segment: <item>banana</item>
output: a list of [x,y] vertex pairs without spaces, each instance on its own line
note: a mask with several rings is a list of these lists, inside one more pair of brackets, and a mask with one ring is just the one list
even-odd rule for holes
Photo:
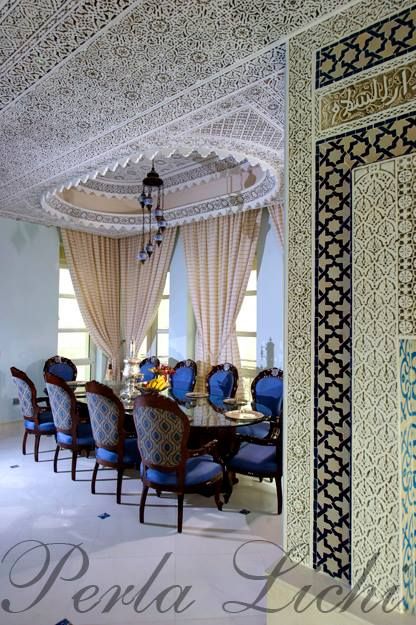
[[147,383],[147,388],[159,391],[163,390],[167,387],[165,380],[163,376],[156,376],[158,377],[154,378]]

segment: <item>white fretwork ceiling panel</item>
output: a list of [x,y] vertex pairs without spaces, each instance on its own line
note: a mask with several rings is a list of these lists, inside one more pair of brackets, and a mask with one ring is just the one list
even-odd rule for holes
[[[167,149],[188,148],[208,153],[214,150],[222,158],[246,159],[271,167],[275,175],[281,168],[281,150],[283,143],[283,120],[285,48],[281,44],[287,35],[347,3],[339,0],[262,0],[256,3],[246,0],[38,0],[10,0],[0,3],[0,215],[25,219],[40,223],[60,223],[42,210],[41,198],[55,191],[93,178],[120,164]],[[70,227],[78,227],[75,219]]]

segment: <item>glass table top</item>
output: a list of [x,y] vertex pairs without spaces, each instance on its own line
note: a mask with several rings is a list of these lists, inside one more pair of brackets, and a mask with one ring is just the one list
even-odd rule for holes
[[[163,396],[168,397],[174,400],[188,417],[192,427],[219,428],[229,427],[234,428],[253,424],[263,420],[271,415],[271,410],[264,405],[249,401],[242,405],[224,403],[223,398],[212,396],[201,398],[188,398],[185,393],[179,393],[173,394],[171,390],[166,390],[160,393]],[[129,399],[123,398],[122,393],[124,385],[120,383],[111,383],[110,385],[114,393],[119,396],[127,414],[132,413],[134,406],[134,399]],[[238,419],[227,417],[225,413],[236,410],[243,411],[243,419]],[[254,411],[262,414],[260,416],[253,415],[253,418],[249,418],[247,411]],[[141,394],[137,389],[137,397]]]

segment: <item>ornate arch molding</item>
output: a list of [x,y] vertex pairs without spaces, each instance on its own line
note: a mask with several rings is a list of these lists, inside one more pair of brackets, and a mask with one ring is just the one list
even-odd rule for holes
[[[214,150],[209,146],[187,148],[160,149],[150,150],[117,163],[96,172],[95,176],[100,175],[105,175],[109,170],[114,171],[120,165],[125,167],[128,162],[137,162],[145,157],[156,159],[158,155],[166,157],[171,155],[175,152],[185,156],[196,150],[203,156],[207,156],[213,152],[221,159],[232,157],[237,160],[244,161],[253,166],[260,166],[263,175],[249,188],[239,192],[219,196],[200,202],[187,204],[166,211],[166,217],[171,225],[178,225],[228,214],[263,207],[275,198],[280,186],[279,178],[275,175],[276,171],[269,164],[238,152],[232,154],[228,151]],[[65,227],[85,229],[112,236],[124,236],[135,233],[142,222],[142,215],[128,214],[105,213],[78,207],[66,201],[56,193],[74,186],[70,184],[49,192],[42,197],[41,203],[43,210],[57,222],[61,222]],[[84,183],[92,177],[86,176],[77,183]]]
[[82,184],[86,184],[89,180],[94,180],[99,176],[105,176],[109,170],[115,172],[118,167],[126,167],[128,163],[137,163],[145,158],[150,159],[157,159],[158,156],[166,158],[171,156],[175,153],[185,157],[196,151],[202,156],[206,157],[213,152],[221,160],[233,157],[236,161],[242,161],[246,160],[252,166],[259,165],[265,171],[270,171],[276,175],[276,165],[267,160],[254,154],[246,153],[228,146],[223,149],[215,145],[208,143],[201,145],[191,143],[187,145],[163,147],[153,147],[126,157],[119,158],[112,161],[104,167],[100,167],[81,176],[77,176],[69,179],[65,182],[52,188],[41,197],[47,199],[52,195]]

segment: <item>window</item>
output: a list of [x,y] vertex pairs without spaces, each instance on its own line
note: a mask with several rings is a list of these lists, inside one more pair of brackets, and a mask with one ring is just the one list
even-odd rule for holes
[[156,356],[162,361],[167,363],[169,356],[169,305],[170,283],[170,274],[168,271],[162,298],[159,307],[156,322]]
[[162,297],[155,320],[151,326],[147,335],[143,341],[139,351],[139,358],[142,359],[149,355],[156,355],[162,362],[167,363],[169,358],[169,304],[170,282],[170,274],[168,271]]
[[257,270],[253,269],[250,274],[246,292],[243,301],[236,323],[236,330],[243,374],[245,369],[251,370],[256,369],[256,335],[257,313]]
[[59,310],[58,333],[58,354],[72,360],[77,367],[78,372],[77,376],[79,380],[90,380],[92,371],[93,357],[95,350],[93,346],[88,332],[83,321],[70,276],[69,269],[61,267],[59,271]]

